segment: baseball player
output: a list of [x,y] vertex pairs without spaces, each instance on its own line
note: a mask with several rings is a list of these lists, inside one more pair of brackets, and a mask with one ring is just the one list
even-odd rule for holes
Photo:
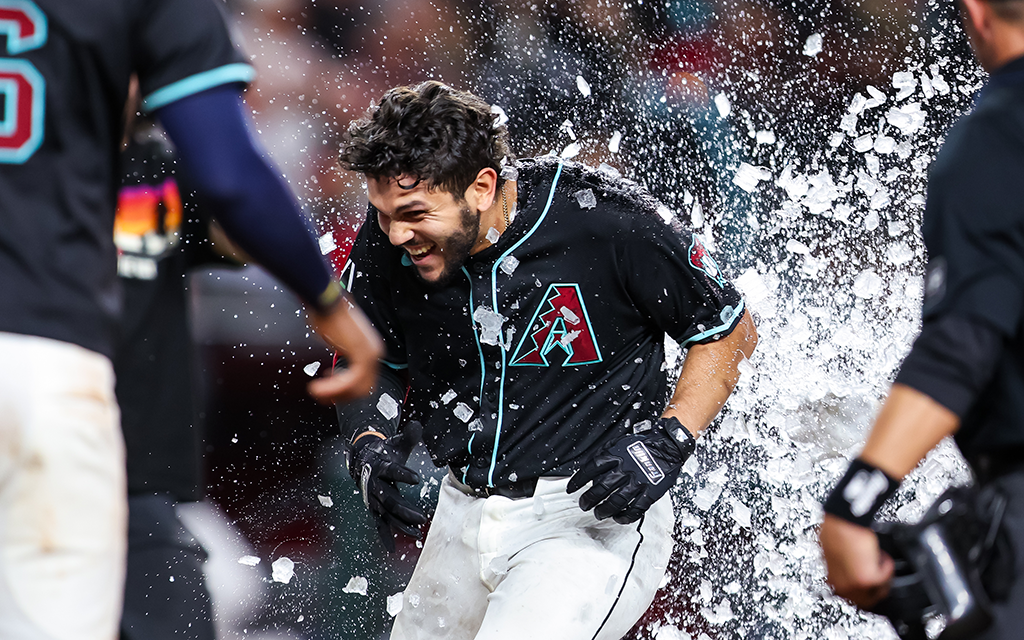
[[[403,463],[417,427],[436,466],[448,468],[428,537],[393,628],[392,639],[484,639],[543,637],[586,640],[620,638],[648,608],[663,577],[672,547],[673,514],[668,494],[700,433],[718,413],[738,377],[737,364],[755,348],[756,332],[742,300],[696,237],[669,218],[642,189],[617,177],[552,158],[512,162],[504,127],[497,125],[490,106],[477,97],[433,82],[390,90],[366,117],[351,124],[340,155],[343,167],[366,175],[370,207],[341,280],[386,339],[386,370],[371,401],[339,406],[343,432],[350,442],[350,469],[387,546],[396,530],[414,535],[427,518],[402,498],[395,482],[416,483],[419,478]],[[690,350],[679,382],[673,392],[663,371],[665,334]]]
[[[867,609],[888,593],[895,562],[880,550],[878,539],[870,527],[879,509],[896,491],[900,482],[943,438],[952,434],[981,486],[971,507],[1005,500],[1002,527],[1016,553],[1008,572],[1017,576],[1006,594],[982,571],[983,554],[970,553],[972,569],[983,573],[982,583],[995,601],[990,609],[994,621],[986,632],[969,637],[990,640],[1021,638],[1024,619],[1024,421],[1024,214],[1021,207],[1024,164],[1024,3],[1020,0],[959,0],[963,23],[976,57],[991,76],[979,95],[974,109],[950,130],[931,168],[922,231],[929,259],[926,275],[922,330],[905,361],[871,430],[866,445],[827,499],[820,535],[830,582],[840,595]],[[936,575],[939,580],[958,578],[952,556],[946,554]],[[966,543],[996,540],[995,528]],[[965,584],[952,584],[947,593],[966,593]],[[971,603],[962,598],[955,613],[961,616]],[[948,513],[952,503],[942,502],[937,513]]]
[[251,142],[239,93],[254,71],[233,48],[218,7],[209,0],[0,0],[0,87],[6,107],[0,134],[0,547],[0,637],[6,639],[109,640],[116,635],[123,587],[126,528],[125,468],[111,362],[120,307],[113,230],[123,112],[131,74],[137,73],[146,110],[157,114],[176,145],[185,170],[216,207],[224,228],[248,253],[280,277],[310,305],[315,326],[331,342],[348,352],[352,367],[340,377],[321,380],[313,390],[321,399],[352,397],[372,386],[381,345],[364,318],[341,300],[291,194]]

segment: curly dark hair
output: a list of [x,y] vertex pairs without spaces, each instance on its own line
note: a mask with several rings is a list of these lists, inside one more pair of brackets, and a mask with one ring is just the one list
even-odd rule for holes
[[417,183],[425,181],[430,189],[439,188],[452,194],[460,201],[481,170],[490,167],[499,173],[498,187],[505,181],[500,177],[503,160],[512,161],[506,126],[497,124],[498,116],[485,101],[468,92],[459,91],[437,81],[427,81],[413,87],[403,86],[391,89],[361,118],[352,122],[342,139],[340,161],[341,168],[361,173],[376,179],[388,179],[406,175],[415,177]]

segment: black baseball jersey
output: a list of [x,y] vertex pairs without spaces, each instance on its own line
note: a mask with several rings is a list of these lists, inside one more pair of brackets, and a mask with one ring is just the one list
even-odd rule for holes
[[437,465],[449,465],[471,486],[499,486],[544,475],[568,476],[602,445],[662,413],[670,391],[663,365],[666,333],[684,346],[711,341],[732,332],[744,312],[742,299],[695,236],[672,221],[669,212],[633,184],[581,166],[550,158],[521,162],[517,184],[519,213],[497,243],[471,256],[453,282],[441,289],[421,283],[403,249],[393,247],[380,229],[372,205],[341,278],[385,339],[388,366],[408,369],[410,389],[403,418],[422,422],[425,443]]
[[[979,97],[975,109],[951,129],[930,170],[927,199],[922,231],[929,258],[923,314],[925,329],[896,379],[934,397],[963,418],[955,440],[965,455],[1006,451],[1009,446],[1024,447],[1024,179],[1024,57],[993,73]],[[970,369],[961,363],[982,357],[991,359],[978,368],[987,379],[974,380],[968,385],[958,385],[955,376],[943,371],[942,354],[918,353],[927,349],[930,341],[923,339],[931,329],[950,317],[977,324],[997,332],[1001,340],[984,354],[966,353],[956,359],[961,369]],[[955,337],[961,344],[951,345],[947,339],[945,349],[978,347]],[[950,378],[945,383],[935,376]]]
[[74,343],[111,357],[119,303],[112,233],[117,189],[117,159],[130,76],[137,72],[146,109],[153,110],[213,86],[251,80],[254,71],[233,48],[220,9],[210,0],[0,0],[0,41],[6,48],[0,52],[0,99],[8,116],[0,127],[0,331],[36,335]]

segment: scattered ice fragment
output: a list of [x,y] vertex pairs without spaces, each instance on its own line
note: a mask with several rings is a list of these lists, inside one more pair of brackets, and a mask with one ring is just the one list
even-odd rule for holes
[[815,56],[822,51],[823,45],[823,39],[821,34],[816,33],[809,36],[805,42],[803,49],[803,54],[811,57]]
[[355,593],[367,597],[368,581],[365,577],[359,576],[353,576],[341,590],[345,593]]
[[753,192],[759,182],[770,179],[771,175],[766,169],[753,166],[744,162],[741,162],[732,181],[735,184],[747,192]]
[[327,507],[333,507],[333,499],[329,496],[318,495],[318,499],[322,506]]
[[579,324],[580,319],[570,308],[563,306],[559,310],[562,316],[569,324],[574,325]]
[[687,632],[681,629],[671,626],[661,626],[654,632],[654,640],[693,640],[693,637]]
[[732,508],[732,518],[741,526],[748,529],[751,527],[751,509],[744,504],[737,498],[730,498],[729,503]]
[[389,616],[394,617],[403,609],[404,603],[404,592],[399,592],[386,598],[386,610]]
[[562,124],[559,130],[564,132],[569,136],[571,140],[575,141],[577,137],[574,131],[574,125],[572,121],[567,119]]
[[316,361],[306,365],[303,370],[307,375],[311,377],[315,375],[319,369],[321,365],[320,361]]
[[717,501],[721,494],[728,477],[728,472],[725,466],[722,466],[704,476],[704,485],[693,494],[693,504],[703,511],[710,509]]
[[577,87],[581,94],[585,97],[590,97],[591,93],[591,89],[589,84],[587,82],[581,75],[576,75],[576,83]]
[[495,576],[502,576],[508,573],[509,567],[509,557],[506,555],[496,555],[488,564],[487,569]]
[[673,219],[673,214],[671,210],[667,206],[663,205],[659,205],[656,210],[659,215],[666,224],[670,223]]
[[519,260],[510,254],[503,259],[499,265],[499,268],[507,275],[511,276],[519,265]]
[[468,429],[475,432],[482,431],[483,427],[482,421],[478,417],[468,424]]
[[771,293],[758,273],[752,266],[743,272],[734,282],[748,303],[756,305],[769,297]]
[[789,239],[786,244],[786,250],[794,253],[806,255],[811,253],[810,247],[799,241],[794,239]]
[[496,105],[492,105],[490,110],[493,115],[494,113],[497,117],[494,121],[493,127],[496,128],[500,127],[506,124],[508,120],[508,117],[505,111],[500,106]]
[[859,93],[855,93],[848,108],[848,112],[856,116],[862,112],[867,104],[868,100],[864,95],[858,92]]
[[757,144],[771,145],[776,143],[776,136],[774,132],[766,130],[756,131],[755,140]]
[[905,264],[914,258],[914,252],[904,243],[899,243],[890,246],[886,252],[887,259],[894,265],[899,266]]
[[297,619],[296,618],[296,622],[302,622],[304,619],[304,615],[299,615]]
[[872,149],[873,145],[873,137],[869,134],[865,134],[855,139],[853,143],[853,147],[855,151],[862,153],[866,152]]
[[280,557],[272,563],[272,581],[288,584],[294,575],[294,562],[287,557]]
[[927,116],[921,109],[920,103],[913,102],[897,107],[890,108],[886,115],[886,119],[888,123],[899,129],[904,136],[908,136],[918,131],[923,125]]
[[738,363],[737,368],[738,372],[742,375],[751,376],[757,373],[756,367],[752,364],[748,358],[744,358]]
[[613,178],[621,178],[622,176],[621,172],[612,166],[602,162],[598,167],[598,171],[607,175]]
[[731,104],[727,95],[723,92],[718,94],[714,97],[714,103],[718,111],[721,118],[725,118],[729,116],[731,112]]
[[511,472],[509,475],[509,480],[512,482],[517,482],[518,478],[518,476],[516,472]]
[[846,136],[841,132],[836,132],[832,134],[829,140],[829,145],[834,148],[839,147],[842,143]]
[[882,280],[873,269],[866,269],[856,276],[853,283],[852,290],[857,297],[864,298],[870,298],[879,294],[882,289]]
[[893,87],[898,90],[894,100],[902,100],[911,95],[914,91],[917,85],[917,80],[911,72],[898,72],[893,75]]
[[325,255],[335,250],[337,246],[332,232],[328,232],[319,237],[318,242],[321,253]]
[[594,192],[590,189],[585,189],[576,192],[574,195],[580,207],[584,209],[590,209],[596,207],[597,201]]
[[878,189],[872,196],[868,206],[873,210],[881,209],[887,206],[891,203],[891,199],[887,190],[883,189]]
[[465,423],[467,423],[473,418],[473,410],[467,405],[465,403],[459,402],[453,410],[454,415],[459,419]]
[[618,131],[614,131],[608,144],[608,148],[611,153],[618,153],[622,138],[622,134]]
[[481,305],[473,312],[473,320],[479,324],[480,340],[483,344],[494,345],[499,345],[501,338],[501,332],[502,324],[508,319],[502,315],[485,306]]
[[490,227],[487,232],[486,239],[492,244],[496,244],[500,237],[500,233],[495,227]]
[[518,169],[512,166],[508,165],[503,167],[501,171],[500,176],[503,180],[514,181],[518,181]]
[[939,73],[939,68],[937,64],[931,64],[929,68],[931,76],[931,84],[935,91],[941,95],[945,95],[949,93],[951,89],[949,85]]
[[533,499],[532,508],[533,513],[539,518],[543,516],[546,512],[546,509],[543,496],[541,495],[535,495]]
[[441,398],[442,403],[446,405],[450,403],[458,395],[453,389],[449,389]]
[[384,392],[378,401],[376,407],[379,413],[384,416],[386,420],[392,420],[399,415],[399,406],[397,401],[388,394]]
[[564,334],[560,337],[559,342],[561,344],[564,346],[568,346],[574,340],[581,335],[581,331],[571,331]]
[[896,143],[894,139],[888,136],[880,135],[874,140],[873,150],[877,153],[884,155],[892,153],[896,147]]
[[580,153],[581,149],[581,145],[576,142],[572,142],[564,148],[560,154],[560,157],[564,159],[570,159],[576,156]]
[[258,556],[246,555],[239,558],[237,562],[244,565],[249,566],[255,566],[259,564],[261,560]]
[[730,606],[728,600],[723,600],[715,609],[705,608],[701,608],[701,614],[710,624],[721,624],[729,621],[735,618]]
[[865,109],[870,109],[879,106],[887,101],[887,97],[883,92],[871,85],[867,85],[866,89],[870,97],[865,105]]

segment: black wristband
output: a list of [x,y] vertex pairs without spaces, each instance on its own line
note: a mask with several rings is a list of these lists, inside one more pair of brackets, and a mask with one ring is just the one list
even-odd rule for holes
[[681,458],[684,462],[695,451],[696,441],[691,432],[675,417],[663,417],[658,420],[658,424],[663,430],[673,441],[678,446]]
[[846,473],[825,500],[824,505],[825,512],[857,525],[865,527],[870,527],[879,509],[898,489],[899,483],[881,470],[857,458],[852,461]]

